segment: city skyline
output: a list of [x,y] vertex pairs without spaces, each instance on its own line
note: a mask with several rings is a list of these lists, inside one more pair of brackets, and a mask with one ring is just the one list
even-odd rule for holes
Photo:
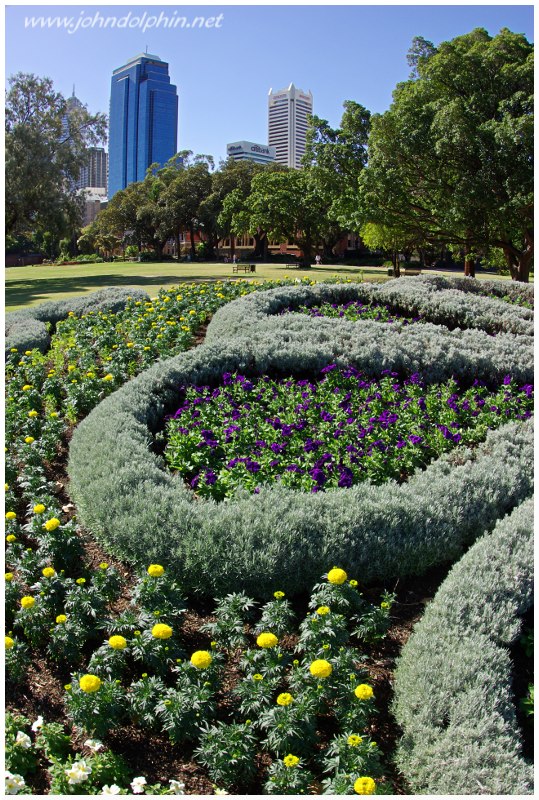
[[[148,49],[170,65],[170,81],[178,87],[179,105],[178,151],[186,149],[211,155],[218,161],[226,158],[226,143],[240,141],[267,142],[267,97],[270,87],[294,85],[310,88],[315,99],[314,113],[338,127],[346,99],[357,101],[374,113],[388,109],[396,83],[408,78],[410,70],[405,57],[414,36],[422,36],[438,44],[482,26],[493,36],[504,26],[533,40],[533,5],[509,6],[476,5],[472,6],[117,6],[50,6],[11,6],[6,9],[6,78],[19,71],[52,78],[56,90],[69,97],[75,82],[77,95],[92,113],[109,111],[110,77],[117,65]],[[130,13],[129,22],[156,23],[161,15],[162,28],[121,27]],[[173,28],[182,13],[189,24],[201,17],[203,27]],[[71,19],[72,33],[57,22]],[[103,28],[105,18],[117,26]]]

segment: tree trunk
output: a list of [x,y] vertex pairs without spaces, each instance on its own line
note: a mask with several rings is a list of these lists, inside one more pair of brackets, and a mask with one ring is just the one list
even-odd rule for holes
[[176,232],[174,236],[175,245],[176,251],[176,257],[177,261],[180,261],[180,257],[181,253],[180,248],[180,233]]
[[397,251],[392,251],[392,261],[393,265],[394,277],[400,277],[400,264]]
[[465,245],[464,250],[464,277],[470,277],[475,278],[475,258],[470,257],[470,249],[468,245]]
[[530,268],[534,253],[533,242],[533,238],[530,232],[526,232],[526,249],[522,251],[514,247],[511,242],[502,242],[501,246],[510,271],[512,280],[529,283],[529,278]]
[[261,258],[263,261],[267,261],[268,255],[268,244],[266,232],[258,230],[253,236],[255,243],[254,256],[257,258]]
[[231,258],[233,259],[235,252],[235,237],[232,233],[230,236],[230,250]]
[[313,259],[313,245],[311,236],[306,236],[306,237],[296,242],[302,251],[302,257],[303,267],[310,270]]
[[190,244],[191,258],[193,262],[196,258],[196,253],[194,239],[195,232],[194,231],[194,227],[193,223],[190,223],[189,227],[190,233]]

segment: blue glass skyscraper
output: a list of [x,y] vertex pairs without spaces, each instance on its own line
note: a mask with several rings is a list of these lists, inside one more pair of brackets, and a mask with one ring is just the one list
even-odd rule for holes
[[115,69],[112,76],[109,127],[109,166],[108,195],[109,199],[119,190],[134,182],[143,180],[149,165],[157,161],[161,166],[177,152],[178,99],[176,86],[171,84],[167,64],[157,56],[145,53],[135,56],[123,66]]

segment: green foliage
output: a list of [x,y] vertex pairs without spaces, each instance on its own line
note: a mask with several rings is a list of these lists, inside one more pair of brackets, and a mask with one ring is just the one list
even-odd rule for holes
[[32,740],[29,734],[30,720],[23,716],[18,714],[13,714],[8,711],[5,716],[5,767],[9,770],[26,777],[32,773],[36,768],[37,764],[37,758]]
[[264,788],[265,794],[308,794],[313,777],[312,773],[304,767],[301,759],[289,753],[284,759],[275,760],[270,767],[268,774],[268,778]]
[[530,684],[528,687],[528,692],[527,696],[523,698],[519,701],[519,705],[521,709],[527,717],[534,717],[534,685]]
[[252,610],[256,604],[252,599],[240,593],[232,593],[219,600],[215,611],[216,621],[204,625],[201,629],[208,632],[218,647],[228,651],[244,646],[248,642],[245,633],[245,626]]
[[103,680],[97,690],[91,692],[83,691],[79,684],[80,674],[74,674],[68,691],[66,695],[66,712],[68,717],[79,730],[89,735],[101,738],[111,729],[120,725],[125,718],[125,691],[117,680]]
[[485,792],[529,794],[532,790],[532,769],[521,756],[521,745],[511,688],[511,665],[507,648],[520,634],[520,617],[532,604],[533,526],[533,500],[528,500],[497,524],[493,532],[481,538],[451,570],[402,652],[396,669],[394,713],[404,733],[397,756],[397,763],[415,792],[438,793],[450,792],[473,793],[479,780]]
[[194,754],[196,760],[207,769],[211,780],[220,787],[228,789],[239,786],[249,786],[256,775],[257,770],[256,759],[258,742],[251,723],[237,723],[227,724],[222,722],[211,726],[207,725],[203,726],[199,745]]
[[78,755],[70,755],[66,761],[54,760],[50,768],[51,784],[49,793],[59,795],[93,795],[102,794],[103,785],[128,784],[131,777],[131,771],[123,758],[108,750],[103,752],[98,752],[83,758]]

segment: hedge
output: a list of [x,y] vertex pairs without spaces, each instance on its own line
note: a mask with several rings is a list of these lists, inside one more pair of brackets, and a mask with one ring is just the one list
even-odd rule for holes
[[[296,309],[303,305],[314,306],[323,302],[344,303],[357,300],[364,303],[375,303],[389,306],[394,311],[413,316],[422,315],[437,325],[444,325],[451,328],[481,330],[491,334],[510,333],[531,336],[533,332],[533,310],[481,295],[474,295],[459,288],[449,288],[446,284],[435,279],[408,278],[393,280],[383,284],[319,284],[312,286],[284,287],[262,293],[255,293],[226,305],[217,312],[208,327],[207,340],[211,342],[234,336],[242,335],[248,329],[271,321],[271,326],[266,330],[280,330],[293,324],[294,316],[277,316],[288,308]],[[334,326],[339,326],[343,321],[334,319],[329,322]]]
[[149,299],[149,295],[141,289],[106,288],[80,297],[69,298],[65,300],[46,302],[33,308],[7,313],[5,319],[5,349],[7,353],[12,348],[22,351],[36,348],[45,353],[50,344],[49,326],[53,328],[57,322],[67,317],[69,312],[73,312],[79,316],[92,312],[107,311],[116,312],[124,308],[128,298],[144,301]]
[[523,759],[511,685],[511,659],[507,649],[519,635],[521,627],[520,617],[533,605],[533,500],[529,499],[496,525],[493,532],[479,539],[452,569],[402,651],[395,674],[395,697],[393,710],[404,735],[398,749],[397,763],[415,793],[443,794],[532,794],[534,768]]
[[[161,458],[151,452],[152,435],[175,405],[179,386],[212,382],[224,372],[238,370],[247,375],[316,373],[325,363],[350,364],[374,374],[389,368],[422,373],[430,381],[440,381],[455,371],[469,380],[476,375],[511,373],[526,381],[532,379],[531,352],[521,359],[528,337],[510,337],[514,347],[500,348],[501,337],[489,337],[490,357],[472,342],[481,334],[465,335],[427,325],[410,327],[381,336],[378,323],[350,324],[337,337],[331,324],[325,337],[320,335],[321,325],[307,341],[304,334],[258,335],[256,341],[238,339],[219,346],[205,345],[153,366],[100,404],[74,431],[69,458],[70,491],[82,520],[110,552],[135,565],[162,560],[171,565],[188,588],[215,595],[240,590],[260,596],[286,585],[288,593],[302,592],[332,564],[342,564],[363,581],[387,580],[398,575],[420,574],[435,564],[455,560],[467,545],[532,492],[533,435],[531,422],[510,424],[490,433],[485,443],[474,451],[459,448],[414,476],[405,484],[361,485],[353,488],[308,495],[274,485],[220,504],[196,499],[180,478],[167,472]],[[513,353],[518,338],[523,350]]]

